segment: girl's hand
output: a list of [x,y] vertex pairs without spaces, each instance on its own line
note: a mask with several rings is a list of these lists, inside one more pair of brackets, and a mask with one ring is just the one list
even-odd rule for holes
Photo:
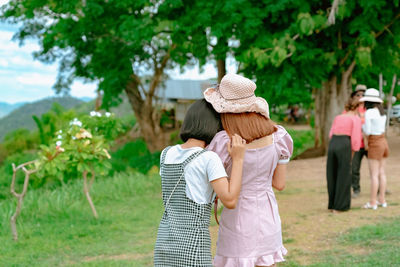
[[245,147],[246,141],[239,136],[239,135],[236,134],[232,136],[231,141],[228,142],[227,147],[229,153],[233,160],[239,160],[244,158],[245,151]]

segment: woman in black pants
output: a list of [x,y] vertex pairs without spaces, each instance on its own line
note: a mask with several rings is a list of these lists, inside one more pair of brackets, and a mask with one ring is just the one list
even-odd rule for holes
[[327,167],[327,183],[329,199],[328,209],[335,213],[348,210],[350,209],[351,195],[351,160],[354,152],[359,150],[360,148],[362,136],[361,131],[361,119],[355,114],[360,102],[350,99],[345,107],[347,113],[336,116],[332,125],[330,132],[330,141],[328,150]]

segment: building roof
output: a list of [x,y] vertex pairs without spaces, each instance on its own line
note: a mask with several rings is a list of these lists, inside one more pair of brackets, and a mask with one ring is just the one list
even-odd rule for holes
[[195,100],[203,98],[203,91],[209,87],[216,83],[211,80],[168,80],[163,83],[158,91],[157,95],[164,100],[175,100],[179,99],[188,100]]

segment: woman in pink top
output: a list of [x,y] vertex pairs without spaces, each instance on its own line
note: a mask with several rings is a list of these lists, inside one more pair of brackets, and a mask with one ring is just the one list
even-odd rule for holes
[[362,136],[361,129],[361,119],[355,114],[360,102],[350,99],[345,107],[346,111],[346,114],[342,114],[335,117],[330,132],[330,141],[328,150],[327,167],[327,183],[329,199],[328,209],[335,213],[348,210],[350,209],[351,197],[351,162],[354,152],[360,150]]
[[274,266],[277,262],[285,261],[283,257],[287,252],[282,243],[281,219],[279,215],[277,202],[272,187],[282,191],[285,185],[286,166],[293,151],[293,140],[283,127],[275,125],[269,118],[268,103],[263,99],[254,95],[256,85],[248,79],[238,75],[228,74],[223,78],[219,87],[206,89],[205,97],[221,115],[221,119],[225,130],[218,133],[207,148],[217,153],[221,157],[228,174],[232,170],[232,160],[228,153],[227,144],[234,133],[241,133],[247,144],[244,160],[242,179],[242,188],[236,208],[232,209],[223,209],[220,222],[216,255],[214,259],[214,267]]

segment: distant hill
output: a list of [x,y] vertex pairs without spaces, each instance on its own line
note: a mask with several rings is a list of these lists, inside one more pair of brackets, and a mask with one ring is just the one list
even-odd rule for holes
[[89,102],[93,100],[95,98],[89,97],[81,97],[78,99],[85,102]]
[[31,130],[36,129],[36,125],[32,117],[34,115],[39,116],[47,112],[52,106],[56,102],[65,108],[68,109],[75,107],[83,103],[81,100],[67,96],[63,97],[56,97],[48,98],[34,102],[25,104],[14,110],[5,117],[0,119],[0,142],[2,142],[5,135],[10,132],[19,128],[25,128]]
[[17,103],[13,104],[6,103],[4,102],[0,102],[0,118],[4,117],[17,108],[25,104],[24,102]]

